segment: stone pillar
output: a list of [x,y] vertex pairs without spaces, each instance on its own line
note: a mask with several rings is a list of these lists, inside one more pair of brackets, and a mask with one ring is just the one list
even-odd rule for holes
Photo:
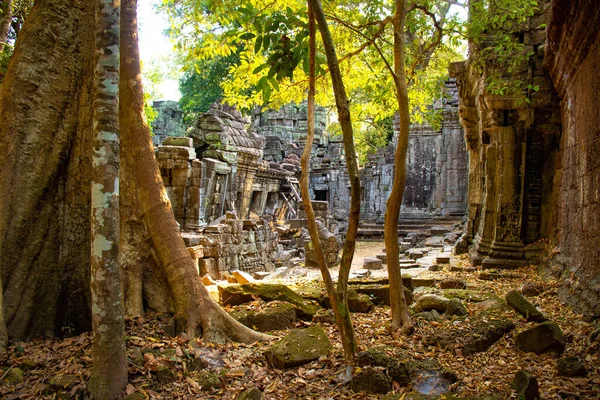
[[515,129],[511,126],[506,127],[497,127],[490,131],[490,135],[494,137],[499,149],[498,154],[499,163],[497,176],[498,182],[496,189],[497,193],[496,219],[493,242],[489,253],[490,257],[483,261],[483,266],[492,268],[515,267],[523,265],[523,242],[521,236],[522,227],[523,181],[524,155],[524,145],[517,139]]

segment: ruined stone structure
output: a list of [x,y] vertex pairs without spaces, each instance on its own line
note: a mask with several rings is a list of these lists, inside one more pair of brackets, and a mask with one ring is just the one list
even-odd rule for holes
[[183,113],[176,101],[154,101],[152,107],[157,114],[156,119],[152,122],[153,142],[154,145],[160,145],[167,136],[185,136],[185,127],[183,121]]
[[262,158],[265,138],[247,129],[249,121],[245,120],[237,110],[223,105],[215,105],[209,112],[202,115],[188,133],[190,137],[167,137],[157,149],[157,160],[172,206],[175,217],[185,233],[184,237],[201,274],[209,274],[214,278],[219,278],[222,272],[238,269],[247,271],[262,270],[272,270],[279,250],[276,233],[268,223],[275,217],[283,218],[289,210],[295,208],[291,200],[296,176],[299,170],[298,161],[291,157],[284,163],[268,162]]
[[595,1],[544,0],[538,2],[539,11],[525,23],[516,26],[512,35],[521,39],[526,51],[534,54],[515,74],[504,73],[503,79],[521,81],[540,88],[523,93],[529,101],[522,101],[522,96],[494,96],[486,90],[486,72],[481,76],[470,62],[454,64],[451,68],[452,75],[458,78],[460,90],[459,112],[470,156],[469,173],[469,211],[465,237],[469,244],[472,263],[486,267],[512,267],[526,264],[531,256],[542,253],[535,263],[545,260],[550,271],[563,280],[564,286],[558,294],[577,311],[596,317],[600,316],[600,222],[600,130],[600,119],[597,111],[600,89],[597,69],[600,64],[600,12]]
[[560,113],[562,124],[562,134],[557,138],[559,151],[555,163],[552,221],[551,242],[559,251],[565,284],[559,295],[576,310],[591,316],[600,317],[600,114],[597,109],[600,102],[600,8],[595,0],[553,0],[548,28],[548,39],[545,58],[552,80],[560,98]]
[[473,264],[488,267],[512,267],[526,264],[524,246],[548,235],[550,211],[548,207],[553,180],[543,173],[552,170],[557,137],[560,133],[560,122],[557,96],[554,91],[546,70],[543,66],[545,35],[541,24],[546,21],[547,7],[542,7],[537,14],[526,23],[518,27],[517,37],[522,38],[525,52],[534,53],[529,62],[525,62],[521,70],[512,75],[505,73],[502,78],[511,81],[520,80],[539,87],[539,91],[509,96],[494,95],[489,92],[487,86],[487,68],[481,76],[471,64],[455,63],[451,69],[451,75],[458,76],[460,83],[460,121],[464,128],[469,155],[469,209],[466,237],[471,247],[470,253]]
[[[446,98],[439,106],[443,115],[442,127],[436,131],[428,124],[412,126],[409,140],[407,182],[402,211],[405,216],[465,215],[467,205],[467,154],[465,149],[463,132],[458,120],[458,96],[455,78],[446,83]],[[350,193],[343,145],[341,136],[329,137],[325,130],[325,109],[319,108],[316,114],[315,140],[310,163],[311,170],[310,187],[312,198],[318,201],[327,201],[337,219],[345,221],[350,204]],[[289,105],[278,111],[254,111],[253,128],[266,137],[265,158],[281,160],[288,154],[301,154],[305,142],[307,121],[306,106]],[[382,220],[385,213],[385,203],[390,193],[393,179],[395,147],[393,143],[387,148],[379,150],[361,170],[362,197],[361,202],[361,219]]]
[[[411,125],[407,158],[407,178],[402,208],[402,217],[414,216],[418,217],[440,215],[465,215],[467,206],[467,196],[468,156],[465,149],[463,131],[458,119],[458,97],[456,80],[452,78],[445,84],[446,97],[438,106],[441,110],[443,118],[440,128],[436,130],[429,124]],[[361,218],[383,221],[385,211],[385,203],[391,191],[394,171],[394,155],[398,132],[396,127],[392,144],[369,157],[369,161],[361,171],[361,182],[363,190]]]
[[[315,111],[315,136],[310,163],[311,173],[309,185],[312,199],[319,201],[328,201],[330,211],[334,210],[340,219],[345,219],[344,210],[348,210],[350,205],[349,179],[347,173],[345,158],[341,136],[335,137],[330,137],[325,130],[326,124],[326,110],[318,106]],[[264,156],[266,160],[280,162],[293,157],[299,159],[305,146],[307,133],[307,107],[305,103],[299,105],[290,104],[277,111],[256,109],[253,113],[253,129],[266,137]]]
[[[187,133],[188,137],[167,137],[157,151],[159,167],[177,220],[183,230],[192,255],[197,260],[199,273],[219,277],[221,273],[234,269],[252,270],[273,267],[280,249],[269,221],[288,219],[294,229],[305,228],[306,220],[299,194],[298,179],[300,174],[299,161],[307,135],[307,105],[289,105],[278,111],[255,111],[252,125],[234,108],[224,105],[214,105],[208,112],[200,116]],[[466,187],[466,158],[461,127],[458,123],[456,101],[451,95],[442,107],[444,118],[441,129],[436,131],[427,125],[413,127],[410,140],[408,189],[405,210],[428,215],[462,215],[465,209]],[[316,139],[312,149],[310,189],[316,213],[323,223],[320,234],[329,266],[336,265],[339,260],[340,236],[344,235],[350,200],[349,182],[341,137],[330,138],[325,130],[326,118],[325,109],[319,107],[316,113]],[[374,161],[363,169],[363,218],[382,218],[393,175],[393,146],[389,146],[383,159]],[[317,265],[307,234],[300,236],[297,245],[305,250],[307,265]],[[447,84],[449,93],[456,92],[454,80]]]

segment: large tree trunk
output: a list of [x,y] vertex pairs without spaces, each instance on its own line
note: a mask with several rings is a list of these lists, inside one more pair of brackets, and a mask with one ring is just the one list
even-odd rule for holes
[[2,19],[0,22],[0,54],[4,51],[5,44],[8,39],[8,35],[10,28],[12,20],[13,13],[12,12],[12,6],[13,0],[3,0],[2,3]]
[[302,170],[300,186],[302,199],[307,216],[308,229],[317,260],[340,333],[346,361],[352,362],[356,352],[357,345],[347,301],[345,293],[337,292],[329,272],[319,235],[319,231],[309,192],[309,164],[314,138],[315,83],[316,79],[316,40],[315,17],[310,2],[308,6],[309,26],[309,33],[310,37],[309,44],[310,49],[309,64],[308,120],[308,129],[306,143],[301,159],[301,166]]
[[313,10],[323,42],[335,96],[338,117],[342,131],[346,162],[351,186],[351,202],[348,220],[348,226],[341,259],[337,288],[338,305],[340,312],[338,323],[343,339],[345,354],[348,360],[353,359],[356,352],[356,339],[349,312],[347,294],[347,285],[356,242],[360,210],[360,181],[359,177],[349,105],[339,66],[334,44],[320,0],[308,0]]
[[89,391],[93,399],[119,399],[127,386],[127,363],[125,351],[125,335],[119,262],[119,81],[120,0],[97,0],[96,5],[94,98],[94,132],[91,181],[91,286],[93,341],[93,363],[89,386]]
[[[4,81],[0,98],[0,177],[0,264],[4,294],[4,314],[9,336],[18,339],[26,339],[35,335],[50,336],[87,331],[91,328],[90,285],[90,180],[92,124],[91,111],[94,4],[83,0],[38,0],[30,13],[18,39],[12,61]],[[144,116],[137,39],[135,0],[122,1],[121,61],[121,105],[121,124],[123,155],[122,174],[132,180],[124,187],[126,202],[125,217],[128,222],[125,237],[133,237],[141,248],[127,248],[120,261],[127,269],[125,277],[127,292],[127,310],[132,315],[142,312],[140,295],[155,294],[147,304],[174,309],[191,335],[200,326],[206,339],[250,342],[269,338],[240,325],[215,303],[197,277],[193,263],[180,236],[155,160],[148,129]],[[147,259],[154,252],[158,261],[142,271],[142,251]],[[134,187],[135,196],[129,192]]]
[[82,332],[90,329],[89,271],[90,259],[90,184],[92,117],[91,111],[94,4],[83,0],[42,0],[36,2],[18,39],[0,94],[0,231],[0,264],[4,294],[4,316],[10,338],[25,339],[37,335],[48,336]]
[[409,127],[410,121],[408,96],[406,82],[404,56],[404,29],[406,14],[406,0],[395,0],[395,12],[393,20],[394,32],[394,80],[399,111],[399,131],[398,144],[395,155],[395,172],[392,190],[386,204],[386,210],[384,228],[384,238],[387,257],[390,288],[390,300],[392,319],[391,327],[393,332],[400,329],[407,334],[412,332],[413,325],[405,299],[399,263],[398,222],[406,180],[406,158],[408,146]]
[[179,328],[187,330],[190,337],[195,336],[198,326],[203,332],[203,337],[207,340],[220,342],[230,340],[249,343],[258,340],[267,340],[268,336],[253,331],[242,325],[230,316],[215,302],[199,279],[195,267],[182,239],[167,196],[154,155],[149,129],[143,111],[143,96],[137,36],[136,0],[123,0],[122,5],[122,32],[121,93],[121,120],[122,142],[135,157],[134,169],[131,173],[136,183],[138,205],[141,216],[148,230],[156,256],[167,280],[170,292],[173,296],[175,310],[179,318]]

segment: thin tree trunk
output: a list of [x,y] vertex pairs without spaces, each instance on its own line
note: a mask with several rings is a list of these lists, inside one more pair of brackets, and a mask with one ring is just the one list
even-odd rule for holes
[[2,20],[0,23],[0,54],[4,51],[5,44],[8,39],[8,35],[10,28],[13,16],[12,7],[13,0],[4,0],[2,3]]
[[393,18],[394,36],[394,80],[399,111],[399,131],[398,144],[395,155],[395,172],[392,190],[386,204],[386,210],[384,228],[384,237],[387,257],[390,288],[390,300],[392,319],[391,327],[392,331],[402,330],[405,334],[411,333],[414,328],[405,299],[399,262],[398,222],[406,180],[406,158],[408,146],[409,125],[410,121],[408,97],[406,82],[404,60],[404,29],[406,14],[406,0],[395,0],[395,13]]
[[120,29],[120,8],[118,0],[98,0],[96,4],[96,31],[95,40],[96,62],[94,78],[94,133],[91,182],[91,282],[93,345],[93,363],[89,389],[92,399],[119,399],[127,386],[127,364],[125,352],[125,337],[120,274],[119,269],[119,51]]
[[313,10],[323,42],[335,96],[338,117],[343,135],[343,141],[347,166],[351,187],[351,202],[348,221],[348,226],[341,259],[337,289],[338,302],[340,313],[339,327],[343,338],[346,334],[345,351],[346,359],[352,359],[356,351],[356,339],[349,312],[347,294],[347,287],[350,270],[355,248],[360,210],[360,182],[353,138],[353,133],[348,100],[343,82],[333,41],[320,0],[308,0]]
[[149,130],[143,111],[143,97],[137,37],[136,0],[122,0],[121,46],[122,52],[120,93],[121,99],[121,121],[122,143],[137,155],[132,173],[137,184],[137,199],[141,215],[150,235],[155,253],[168,282],[169,287],[174,299],[174,305],[178,318],[178,330],[186,329],[190,338],[195,336],[197,327],[202,329],[203,338],[210,341],[219,342],[230,340],[249,343],[259,340],[270,340],[269,336],[255,332],[239,323],[223,310],[212,298],[200,281],[191,258],[180,235],[154,156]]
[[314,14],[310,2],[308,8],[310,38],[309,43],[310,56],[309,61],[308,121],[308,130],[306,144],[301,160],[302,171],[300,184],[301,194],[307,216],[308,228],[317,260],[327,291],[330,302],[339,328],[346,361],[352,362],[357,348],[355,336],[347,303],[343,301],[346,295],[336,290],[330,274],[320,240],[319,233],[309,191],[309,162],[313,145],[314,137],[315,82],[316,34]]

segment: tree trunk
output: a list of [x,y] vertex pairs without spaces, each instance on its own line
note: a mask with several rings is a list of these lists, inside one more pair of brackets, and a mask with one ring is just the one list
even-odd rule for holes
[[25,339],[38,335],[48,336],[80,333],[91,328],[89,290],[90,274],[90,184],[92,121],[91,106],[92,100],[94,4],[83,0],[42,0],[36,2],[18,39],[0,94],[0,178],[0,264],[4,294],[4,317],[9,336],[16,339]]
[[392,331],[402,330],[405,334],[411,333],[414,328],[405,299],[399,262],[398,223],[406,180],[406,158],[408,146],[409,127],[410,121],[408,97],[405,73],[404,56],[404,29],[406,14],[406,0],[395,0],[395,13],[393,18],[394,36],[394,80],[399,111],[399,131],[398,144],[395,155],[395,172],[392,190],[386,204],[386,210],[384,228],[384,236],[387,258],[390,289],[390,300],[392,319],[391,327]]
[[118,399],[124,391],[127,384],[127,362],[125,352],[125,335],[119,262],[119,64],[120,8],[117,0],[98,0],[96,4],[94,98],[94,132],[91,179],[91,283],[93,346],[93,363],[89,386],[91,397],[95,399]]
[[7,42],[13,14],[12,10],[12,6],[13,0],[4,0],[2,3],[2,19],[0,22],[0,53],[4,52],[5,43]]
[[337,301],[340,312],[340,319],[338,325],[342,334],[346,359],[351,360],[356,352],[356,341],[348,307],[347,290],[348,279],[355,248],[360,210],[360,182],[354,142],[353,132],[348,101],[340,70],[334,45],[320,0],[308,0],[313,10],[323,42],[335,96],[338,117],[343,135],[343,141],[347,166],[351,187],[351,202],[348,220],[348,226],[341,259],[337,289]]
[[148,230],[156,256],[165,275],[179,320],[179,329],[186,329],[190,338],[196,335],[196,328],[200,327],[206,340],[219,342],[230,340],[249,343],[258,340],[268,340],[269,336],[258,333],[242,325],[230,316],[215,302],[199,279],[195,267],[182,239],[167,196],[154,155],[149,129],[143,111],[143,96],[137,36],[136,0],[123,0],[122,4],[121,75],[121,128],[123,145],[127,147],[130,154],[135,154],[134,169],[131,173],[137,186],[137,202],[141,216]]
[[310,38],[309,43],[310,50],[309,65],[308,119],[308,128],[306,144],[301,159],[301,166],[302,170],[300,186],[302,199],[307,216],[308,228],[318,263],[341,336],[346,361],[351,362],[355,356],[357,345],[347,301],[343,301],[345,294],[337,292],[331,277],[321,243],[317,224],[309,193],[309,162],[312,150],[314,138],[315,83],[316,79],[315,73],[316,43],[315,20],[311,4],[309,2],[308,9]]
[[[4,316],[10,338],[26,339],[36,335],[47,336],[74,334],[90,330],[90,193],[89,188],[92,151],[92,101],[94,3],[81,0],[39,0],[32,9],[18,38],[12,60],[0,92],[0,170],[12,172],[0,174],[0,264],[4,294]],[[122,265],[126,266],[127,298],[135,299],[127,308],[132,315],[141,312],[141,288],[148,304],[174,309],[187,324],[188,333],[193,334],[199,324],[207,340],[233,340],[247,342],[269,339],[267,335],[259,334],[238,323],[215,303],[199,280],[192,261],[181,238],[155,161],[147,125],[144,118],[135,15],[135,0],[122,1],[121,48],[122,53],[120,92],[121,102],[120,117],[123,164],[121,173],[136,183],[127,182],[126,193],[135,188],[135,196],[130,193],[125,214],[127,221],[126,237],[133,235],[140,248],[128,248],[121,258]],[[148,259],[153,252],[157,261],[142,271],[142,255]],[[147,296],[153,292],[156,296],[148,300]]]

